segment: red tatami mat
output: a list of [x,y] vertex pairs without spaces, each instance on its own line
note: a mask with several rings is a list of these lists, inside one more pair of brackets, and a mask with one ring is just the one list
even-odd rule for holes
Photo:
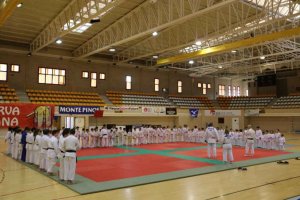
[[97,182],[114,180],[137,177],[142,176],[175,171],[179,170],[183,170],[207,166],[211,166],[211,164],[194,161],[186,160],[163,156],[150,154],[145,155],[129,156],[114,158],[98,159],[78,161],[77,166],[76,173],[87,178]]
[[179,148],[187,148],[201,146],[205,146],[205,144],[185,143],[187,142],[177,142],[175,143],[171,143],[155,144],[151,144],[143,145],[133,146],[133,147],[146,149],[151,150],[169,150]]
[[123,149],[112,147],[108,148],[94,148],[82,149],[77,152],[77,156],[79,157],[84,156],[88,156],[103,155],[114,154],[127,153],[134,152],[136,151]]
[[[259,149],[255,149],[255,155],[252,157],[244,156],[245,152],[245,149],[240,147],[234,147],[233,150],[234,161],[242,161],[251,159],[255,159],[268,157],[280,155],[289,154],[289,152],[280,151],[272,150]],[[199,150],[183,151],[179,151],[175,153],[178,154],[196,157],[203,158],[207,158],[207,150],[205,149],[201,149]],[[222,155],[223,157],[223,153],[222,148],[217,148],[217,160],[223,160]]]

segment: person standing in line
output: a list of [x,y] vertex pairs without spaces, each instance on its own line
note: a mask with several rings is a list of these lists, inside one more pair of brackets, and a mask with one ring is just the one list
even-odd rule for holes
[[106,127],[106,125],[103,125],[102,130],[101,128],[102,143],[102,147],[108,147],[109,145],[109,133]]
[[69,135],[70,131],[70,129],[64,129],[62,133],[62,135],[60,135],[58,145],[59,150],[58,157],[60,162],[59,171],[59,177],[60,181],[64,181],[64,159],[65,155],[64,146],[63,148],[65,138]]
[[52,136],[48,141],[47,159],[48,166],[47,167],[47,172],[49,175],[53,175],[53,171],[56,161],[57,156],[59,152],[58,145],[58,140],[59,130],[55,130],[53,131],[52,132]]
[[22,136],[21,133],[21,129],[17,128],[15,131],[14,140],[14,152],[13,157],[14,159],[19,160],[21,156],[22,147],[21,140]]
[[80,149],[80,145],[78,139],[74,136],[75,132],[75,130],[73,129],[71,130],[70,131],[70,135],[69,135],[64,139],[63,144],[63,151],[65,152],[64,165],[64,182],[65,180],[68,184],[72,184],[74,183],[76,167],[76,151]]
[[34,161],[33,161],[36,166],[39,166],[40,162],[40,154],[41,148],[40,150],[41,144],[41,136],[42,138],[41,133],[42,133],[41,130],[35,130],[34,135],[33,151],[34,157]]
[[22,132],[21,142],[22,146],[21,156],[21,160],[24,162],[28,162],[28,154],[26,157],[26,141],[27,133],[29,130],[29,129],[27,126]]
[[218,133],[216,129],[214,128],[212,123],[209,123],[207,128],[205,132],[205,138],[208,145],[207,148],[208,158],[215,158],[217,157],[216,144],[217,143],[219,139],[218,137]]
[[282,133],[279,139],[279,150],[285,150],[284,146],[286,141],[284,136]]
[[40,149],[41,149],[40,156],[40,170],[45,171],[47,168],[47,161],[46,163],[47,155],[48,145],[49,135],[48,137],[49,133],[49,130],[47,129],[46,128],[43,132],[43,136],[41,138],[40,144],[41,142]]
[[223,138],[223,160],[226,164],[227,162],[232,163],[234,159],[233,156],[231,140],[229,132],[227,128],[225,130],[225,134]]
[[27,161],[28,163],[33,164],[34,160],[33,148],[34,142],[34,131],[37,129],[33,128],[32,130],[27,133],[26,140],[26,151],[27,157],[26,155]]
[[[248,125],[248,129],[245,132],[246,143],[245,148],[245,156],[254,156],[254,141],[256,137],[255,132],[251,127],[251,125]],[[249,155],[249,151],[250,149],[250,153]]]
[[258,125],[255,132],[256,136],[256,138],[255,147],[260,148],[262,148],[263,147],[262,142],[262,131]]
[[11,127],[9,127],[5,137],[5,142],[8,144],[7,149],[7,155],[11,155],[12,153],[12,138],[13,132]]

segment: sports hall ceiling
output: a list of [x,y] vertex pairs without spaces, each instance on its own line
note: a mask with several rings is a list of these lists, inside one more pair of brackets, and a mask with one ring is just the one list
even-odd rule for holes
[[[298,0],[50,0],[0,0],[0,50],[78,60],[91,61],[97,63],[116,63],[120,65],[125,65],[183,71],[195,77],[206,75],[233,77],[241,77],[250,76],[269,70],[275,71],[300,68],[300,5]],[[58,39],[62,40],[62,44],[55,43]],[[152,32],[157,32],[158,36],[152,36]],[[98,22],[100,18],[100,22],[90,23],[92,19]],[[23,3],[21,7],[17,8],[18,3]]]

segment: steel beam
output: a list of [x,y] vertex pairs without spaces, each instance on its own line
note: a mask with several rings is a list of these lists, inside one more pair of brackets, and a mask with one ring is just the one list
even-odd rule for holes
[[85,24],[90,22],[91,19],[101,16],[107,13],[111,9],[116,6],[125,1],[126,0],[73,0],[43,29],[38,36],[30,43],[30,50],[34,53],[54,42],[55,40],[60,38],[69,33],[73,30]]
[[212,0],[202,1],[199,3],[201,1],[174,0],[160,0],[155,3],[151,3],[151,1],[146,1],[116,22],[79,47],[74,52],[74,56],[80,58],[86,57],[91,55],[125,43],[148,35],[155,31],[160,31],[166,28],[180,24],[192,19],[200,15],[217,9],[223,6],[238,1],[236,0],[230,0],[216,1]]
[[17,7],[17,5],[22,1],[20,0],[4,0],[0,6],[0,26],[3,25],[8,18],[13,12]]

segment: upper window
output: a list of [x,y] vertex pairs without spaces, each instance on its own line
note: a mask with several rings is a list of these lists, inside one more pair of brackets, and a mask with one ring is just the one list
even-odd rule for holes
[[207,88],[210,89],[211,88],[211,84],[207,84]]
[[236,88],[237,87],[233,86],[233,90],[232,93],[233,91],[233,96],[236,96]]
[[126,88],[127,90],[131,90],[131,85],[132,81],[131,76],[126,76]]
[[237,96],[240,96],[240,88],[241,87],[237,86]]
[[65,70],[56,69],[48,68],[39,68],[39,74],[38,83],[47,84],[61,85],[65,85]]
[[13,64],[12,66],[11,64],[11,71],[14,72],[19,72],[20,68],[20,66],[18,65]]
[[249,90],[247,88],[246,92],[246,96],[249,96]]
[[0,64],[0,81],[7,81],[7,64]]
[[97,73],[91,73],[91,87],[96,87],[97,85]]
[[178,81],[178,93],[182,93],[182,81]]
[[229,96],[233,95],[231,93],[231,86],[229,84],[228,89],[228,96]]
[[89,72],[82,72],[82,78],[88,78],[89,76]]
[[159,79],[155,79],[154,82],[155,85],[153,86],[155,86],[154,90],[157,91],[159,91]]
[[225,85],[219,85],[219,94],[220,96],[224,96],[225,94]]
[[105,74],[104,73],[100,73],[99,76],[100,81],[101,80],[105,80]]
[[207,85],[208,84],[204,83],[203,82],[202,87],[203,94],[207,94]]
[[198,88],[201,88],[202,86],[201,82],[200,84],[199,82],[197,85]]

